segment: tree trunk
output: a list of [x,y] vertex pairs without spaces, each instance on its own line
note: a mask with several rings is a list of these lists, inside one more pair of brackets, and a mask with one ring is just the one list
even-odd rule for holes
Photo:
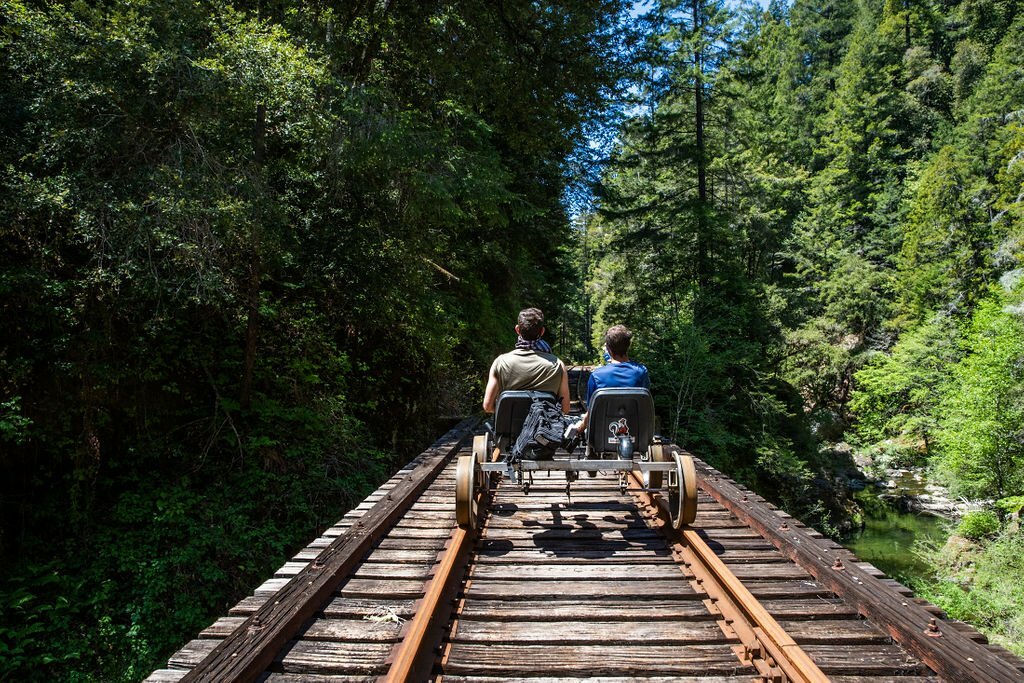
[[[260,226],[256,225],[251,234],[249,272],[247,291],[247,322],[245,338],[243,373],[240,395],[240,408],[245,409],[251,407],[258,329],[260,286],[260,249],[258,237]],[[257,105],[254,129],[254,160],[258,170],[263,166],[265,151],[266,106],[261,103]]]
[[251,264],[248,290],[247,321],[245,340],[244,362],[242,384],[240,398],[240,408],[249,409],[251,404],[258,331],[259,301],[259,270],[255,255]]
[[705,141],[704,136],[703,65],[703,56],[701,40],[701,0],[693,0],[692,7],[693,33],[695,38],[694,55],[695,134],[698,196],[697,219],[697,272],[699,286],[703,289],[710,283],[710,269],[708,260],[707,209],[708,196]]
[[393,0],[385,0],[383,3],[379,2],[375,5],[382,5],[380,15],[376,16],[371,9],[370,19],[374,26],[373,30],[363,47],[357,62],[354,66],[353,73],[352,87],[354,88],[366,81],[371,73],[373,63],[381,47],[383,40],[383,35],[388,16],[393,6]]

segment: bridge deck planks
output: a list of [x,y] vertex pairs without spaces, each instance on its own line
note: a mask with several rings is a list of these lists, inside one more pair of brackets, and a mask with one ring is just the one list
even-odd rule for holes
[[723,640],[719,626],[713,621],[689,620],[673,624],[668,629],[663,622],[635,621],[596,621],[592,609],[590,614],[577,614],[567,620],[539,622],[526,621],[510,622],[459,621],[453,637],[473,643],[501,645],[506,644],[568,646],[603,645],[609,647],[645,648],[650,645],[684,645],[715,643]]
[[651,676],[675,676],[726,675],[752,678],[754,673],[752,668],[742,666],[725,643],[679,646],[610,647],[603,645],[555,646],[516,643],[498,644],[484,644],[466,643],[453,648],[445,667],[446,674],[503,676],[512,679],[530,677],[531,673],[546,676],[579,677],[630,676],[642,671]]
[[607,475],[577,482],[567,503],[562,481],[537,478],[528,496],[512,486],[502,485],[494,496],[492,512],[478,542],[479,561],[472,567],[458,620],[449,637],[443,668],[445,680],[450,676],[551,677],[555,680],[586,676],[687,676],[716,674],[753,676],[754,670],[740,663],[732,649],[738,642],[725,635],[669,552],[662,535],[644,525],[630,496],[620,494],[613,478]]
[[381,675],[387,672],[386,659],[392,647],[391,643],[317,641],[300,639],[291,642],[274,663],[273,670],[285,673],[304,674]]
[[[631,647],[643,651],[680,637],[687,646],[703,642],[705,647],[726,642],[704,607],[699,595],[691,592],[686,576],[670,556],[660,535],[651,536],[629,500],[608,487],[615,482],[606,476],[605,481],[581,480],[568,503],[559,483],[524,495],[513,489],[499,493],[480,543],[480,557],[471,575],[462,612],[452,635],[444,673],[461,673],[477,646],[521,648],[543,644],[556,650],[561,658],[586,659],[586,647]],[[829,674],[868,673],[890,680],[927,671],[874,625],[867,622],[764,539],[706,495],[701,495],[697,521],[704,537],[729,567],[783,624]],[[651,611],[686,606],[676,615],[686,620],[675,623],[629,621],[622,600],[632,605],[632,614],[643,613],[642,601],[652,600]],[[531,656],[523,671],[509,665],[480,664],[506,676],[558,673],[563,664],[553,663],[549,672],[546,659]],[[546,611],[543,620],[523,625],[517,618]],[[645,668],[645,676],[659,674],[687,675],[685,670],[662,671]],[[694,618],[705,621],[705,629],[694,628]],[[629,558],[643,552],[642,563]],[[490,651],[492,658],[501,656],[501,649]],[[616,618],[605,617],[613,611],[621,612]],[[713,665],[700,673],[713,673]],[[547,602],[567,599],[573,603]],[[574,645],[567,651],[566,639]]]
[[[593,605],[577,601],[531,600],[524,596],[522,600],[483,600],[467,602],[459,614],[460,629],[464,628],[468,622],[475,621],[483,622],[528,621],[540,624],[546,622],[569,622],[589,619],[593,614]],[[602,618],[608,623],[623,621],[643,621],[659,624],[658,629],[673,628],[663,622],[698,621],[714,621],[718,617],[710,614],[702,603],[696,600],[664,600],[648,598],[642,602],[612,598],[602,603]]]
[[[737,642],[724,635],[685,572],[676,564],[662,536],[645,525],[628,495],[620,495],[613,474],[603,473],[596,479],[581,478],[567,500],[561,475],[536,478],[529,496],[505,485],[499,491],[476,549],[475,559],[447,647],[444,681],[485,683],[527,676],[534,682],[564,683],[599,677],[603,681],[714,681],[753,679],[755,670],[741,663],[733,650]],[[344,683],[373,679],[387,671],[387,659],[417,601],[453,523],[454,467],[450,465],[299,634],[278,656],[263,680],[285,683],[300,681]],[[865,683],[884,680],[917,683],[936,680],[927,668],[757,533],[701,491],[697,525],[708,544],[836,683]],[[411,464],[278,570],[273,577],[189,643],[148,679],[157,683],[177,681],[188,667],[203,659],[221,638],[258,609],[280,584],[304,569],[335,538],[343,534],[413,468]],[[908,590],[816,532],[812,535],[847,561],[855,563],[916,604]],[[966,625],[952,625],[981,643],[985,638]],[[806,526],[778,511],[779,521],[805,530]]]

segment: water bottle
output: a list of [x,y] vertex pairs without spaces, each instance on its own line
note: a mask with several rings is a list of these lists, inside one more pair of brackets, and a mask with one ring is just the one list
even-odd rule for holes
[[618,438],[618,455],[620,460],[631,460],[633,452],[633,442],[632,437],[628,434],[621,434]]
[[579,431],[578,427],[579,423],[577,422],[572,422],[566,429],[563,435],[563,443],[570,443],[577,438]]

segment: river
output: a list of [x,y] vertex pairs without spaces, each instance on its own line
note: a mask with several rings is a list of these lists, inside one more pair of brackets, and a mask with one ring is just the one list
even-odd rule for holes
[[932,515],[900,511],[890,505],[869,488],[855,495],[865,512],[865,525],[862,531],[844,538],[841,542],[863,560],[871,563],[891,577],[907,585],[915,579],[930,579],[934,575],[931,567],[920,559],[913,550],[916,541],[928,539],[940,544],[946,540],[948,522]]

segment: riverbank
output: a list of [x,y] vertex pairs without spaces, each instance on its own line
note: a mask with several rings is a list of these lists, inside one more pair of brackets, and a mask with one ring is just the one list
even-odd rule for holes
[[857,481],[855,499],[862,512],[860,529],[843,537],[842,542],[861,559],[870,562],[888,575],[913,589],[917,595],[941,607],[950,617],[971,623],[995,642],[1024,657],[1024,593],[1017,578],[1024,572],[1024,542],[1019,523],[1013,520],[970,538],[972,526],[963,522],[966,515],[991,508],[991,502],[953,499],[946,489],[927,480],[925,467],[880,468],[868,459],[848,451],[857,466],[850,481]]
[[899,509],[909,512],[925,514],[952,521],[958,520],[969,512],[976,511],[984,508],[987,501],[972,501],[952,498],[946,488],[927,480],[924,468],[913,468],[909,469],[886,469],[880,479],[872,483],[880,490],[879,497]]
[[936,578],[935,566],[922,557],[921,546],[941,547],[949,535],[951,523],[957,520],[971,507],[967,502],[953,499],[946,489],[928,481],[924,467],[882,467],[868,456],[842,442],[833,447],[834,452],[843,454],[852,467],[847,474],[856,503],[861,512],[856,528],[841,539],[861,560],[870,562],[890,576],[908,585],[932,581]]
[[952,498],[947,488],[928,480],[924,466],[901,467],[883,467],[863,452],[855,450],[846,444],[839,444],[834,449],[840,452],[845,450],[850,456],[856,468],[858,478],[870,489],[875,489],[879,498],[898,510],[929,515],[955,522],[969,512],[983,509],[992,502]]

